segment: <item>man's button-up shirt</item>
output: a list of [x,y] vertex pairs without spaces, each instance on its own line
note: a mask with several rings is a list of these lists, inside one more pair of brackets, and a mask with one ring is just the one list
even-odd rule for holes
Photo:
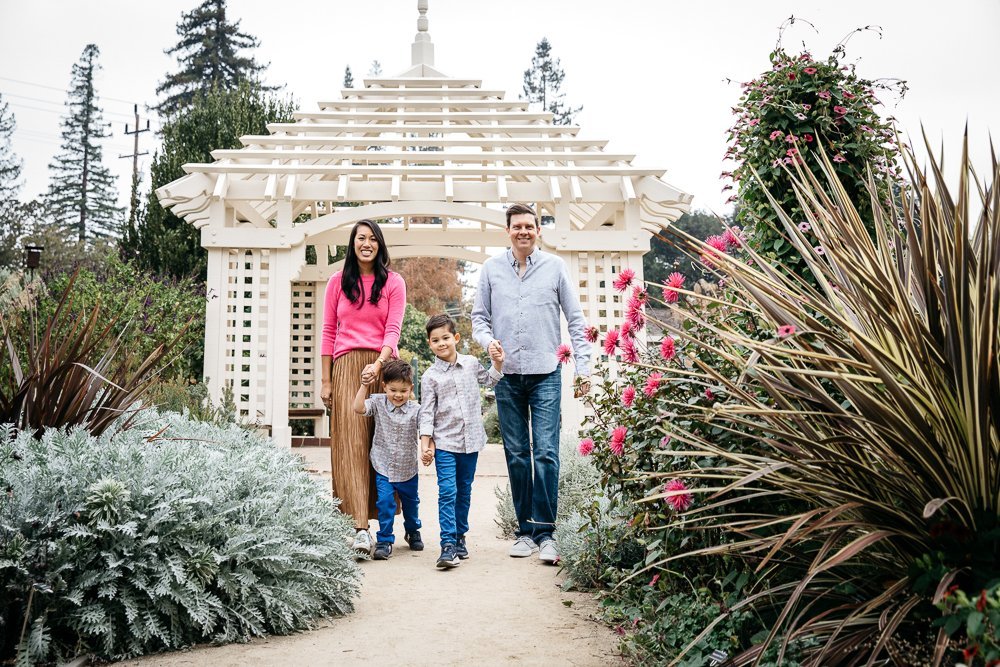
[[387,477],[390,482],[398,483],[407,481],[417,474],[419,453],[418,426],[420,407],[417,402],[411,400],[398,407],[392,404],[385,394],[372,394],[365,402],[365,415],[375,417],[375,426],[370,457],[371,462],[375,471]]
[[510,249],[487,260],[482,267],[474,308],[471,315],[474,339],[485,348],[494,340],[500,340],[506,355],[502,370],[506,374],[546,374],[554,372],[558,366],[556,351],[561,342],[561,315],[565,316],[574,355],[576,375],[590,376],[591,347],[585,336],[586,323],[580,303],[564,262],[559,256],[536,249],[527,258],[523,275],[519,273],[517,260]]
[[438,358],[423,375],[421,385],[420,436],[431,436],[434,440],[436,449],[456,453],[472,453],[481,451],[486,443],[486,435],[483,424],[479,385],[493,387],[504,376],[491,366],[487,369],[473,356],[459,354],[455,362],[450,363]]

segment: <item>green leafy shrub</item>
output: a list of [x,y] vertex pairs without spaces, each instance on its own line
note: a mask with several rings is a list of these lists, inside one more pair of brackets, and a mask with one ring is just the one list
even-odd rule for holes
[[39,440],[0,425],[0,520],[0,660],[17,656],[26,663],[56,661],[89,651],[104,659],[116,659],[207,642],[230,642],[270,633],[287,633],[309,627],[318,617],[349,612],[359,589],[359,573],[346,539],[353,526],[339,513],[327,490],[304,471],[298,456],[240,428],[192,421],[177,414],[146,410],[135,428],[94,437],[81,430],[47,430]]
[[874,81],[858,77],[853,64],[845,65],[842,45],[826,60],[814,58],[810,53],[790,54],[780,47],[770,54],[772,68],[744,85],[742,97],[734,110],[737,120],[729,132],[730,147],[726,155],[738,163],[732,173],[726,173],[738,186],[737,194],[730,200],[738,202],[737,222],[748,232],[747,242],[766,260],[778,262],[783,269],[806,275],[806,265],[795,245],[789,241],[772,207],[771,196],[816,246],[820,244],[809,231],[813,222],[798,203],[787,167],[799,165],[820,173],[819,147],[832,158],[832,167],[857,211],[872,231],[873,215],[867,184],[870,177],[879,203],[888,202],[901,178],[895,135],[890,121],[879,116],[876,90],[906,92],[902,82]]
[[969,596],[956,585],[946,592],[936,606],[943,612],[943,616],[934,622],[934,627],[941,627],[948,637],[961,637],[960,647],[962,656],[962,663],[969,666],[978,665],[994,666],[1000,662],[1000,581],[992,583],[990,587],[982,589],[978,595]]
[[72,273],[50,273],[46,278],[47,297],[40,300],[37,310],[43,319],[53,312],[56,304],[72,283],[74,306],[88,312],[99,305],[105,316],[105,321],[115,316],[119,325],[115,332],[121,339],[123,347],[142,359],[160,344],[165,344],[177,338],[176,351],[163,377],[201,379],[204,353],[203,349],[206,296],[204,285],[189,279],[162,278],[139,268],[137,264],[123,262],[114,255],[108,255],[100,265],[80,269],[71,284]]

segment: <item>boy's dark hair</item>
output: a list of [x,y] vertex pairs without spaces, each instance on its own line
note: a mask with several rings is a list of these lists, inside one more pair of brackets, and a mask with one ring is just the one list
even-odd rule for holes
[[400,359],[391,359],[383,365],[382,372],[382,379],[383,383],[395,381],[403,381],[412,385],[413,383],[412,379],[413,373],[410,364]]
[[506,209],[506,225],[509,230],[512,216],[516,215],[527,214],[531,215],[534,219],[536,229],[540,226],[538,217],[533,208],[526,204],[522,203],[514,203]]
[[457,333],[456,325],[453,319],[446,314],[441,313],[433,316],[428,319],[426,325],[426,333],[429,338],[432,331],[438,328],[445,327],[453,334]]

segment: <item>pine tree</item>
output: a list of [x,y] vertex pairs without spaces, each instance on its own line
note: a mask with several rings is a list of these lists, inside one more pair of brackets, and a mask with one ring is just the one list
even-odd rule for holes
[[73,66],[67,103],[68,115],[62,119],[62,149],[49,166],[51,173],[49,187],[43,198],[50,217],[61,230],[74,234],[80,243],[91,237],[104,237],[119,234],[123,209],[116,205],[117,194],[114,177],[102,161],[102,148],[99,141],[108,137],[108,125],[104,123],[94,84],[95,76],[100,69],[98,62],[99,50],[95,44],[88,44],[84,49],[79,62]]
[[354,83],[353,75],[349,65],[346,65],[345,70],[343,84],[343,88],[354,88]]
[[529,69],[524,72],[523,93],[521,99],[541,104],[542,110],[553,113],[555,124],[567,125],[572,123],[575,115],[582,110],[582,106],[574,108],[567,106],[561,88],[565,75],[558,58],[552,58],[551,45],[545,37],[538,43]]
[[20,181],[22,162],[13,151],[12,147],[11,138],[16,126],[14,115],[10,111],[8,103],[0,96],[0,201],[13,200],[17,195],[21,185]]
[[183,13],[181,20],[177,25],[177,33],[181,38],[177,45],[165,51],[168,55],[176,55],[181,68],[179,72],[168,75],[155,92],[166,97],[155,109],[163,115],[172,115],[191,106],[197,93],[212,90],[234,90],[242,81],[255,81],[267,66],[258,63],[251,57],[238,55],[239,50],[258,48],[259,39],[239,31],[240,21],[230,22],[226,15],[226,0],[205,0],[191,12]]
[[382,68],[380,62],[374,59],[369,70],[368,75],[369,78],[376,78],[382,76]]

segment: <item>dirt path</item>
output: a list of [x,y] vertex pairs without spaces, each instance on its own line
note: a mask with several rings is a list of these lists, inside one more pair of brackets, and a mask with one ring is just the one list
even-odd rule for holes
[[[435,478],[433,467],[421,469],[420,484],[422,531],[427,547],[423,552],[410,552],[402,539],[401,516],[396,523],[397,548],[389,562],[363,562],[364,580],[354,614],[324,622],[319,629],[298,635],[260,639],[248,644],[206,647],[123,663],[138,666],[275,666],[367,664],[448,666],[466,664],[502,665],[506,664],[585,667],[621,664],[615,636],[604,626],[591,620],[596,606],[588,595],[560,591],[558,568],[542,564],[537,558],[515,559],[506,555],[510,542],[498,539],[498,530],[494,522],[495,488],[508,480],[501,447],[491,444],[481,455],[474,486],[468,543],[471,557],[455,570],[445,571],[433,567],[439,552]],[[302,449],[309,468],[328,478],[329,461],[326,449]]]

